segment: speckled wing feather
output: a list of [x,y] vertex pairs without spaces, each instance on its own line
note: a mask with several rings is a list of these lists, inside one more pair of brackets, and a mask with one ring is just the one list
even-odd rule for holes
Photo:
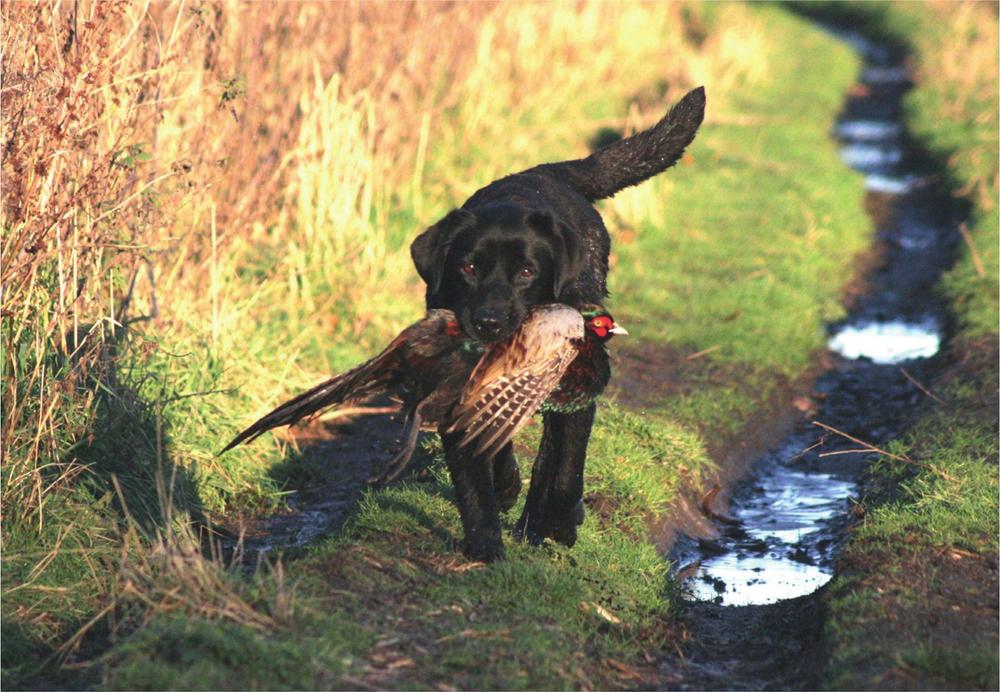
[[483,357],[469,378],[461,399],[454,409],[449,431],[463,431],[460,447],[475,443],[475,453],[493,457],[533,415],[553,390],[577,354],[577,343],[585,337],[584,319],[577,310],[563,305],[545,305],[535,309],[510,339],[495,346]]
[[293,424],[305,417],[321,410],[351,402],[366,400],[385,391],[393,385],[402,370],[412,360],[433,360],[442,352],[454,346],[454,340],[440,337],[447,323],[456,321],[451,310],[430,310],[424,318],[406,328],[377,356],[347,372],[330,379],[284,403],[237,435],[220,453],[221,454],[244,442],[250,442],[268,430],[281,426]]

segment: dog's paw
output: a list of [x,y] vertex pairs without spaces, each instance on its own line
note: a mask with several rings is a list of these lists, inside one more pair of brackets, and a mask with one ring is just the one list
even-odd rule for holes
[[577,542],[577,527],[583,524],[585,516],[584,506],[582,500],[574,505],[570,510],[557,512],[552,510],[545,512],[535,528],[538,534],[544,538],[549,538],[570,548]]
[[513,534],[516,540],[522,541],[534,546],[541,546],[547,537],[570,548],[577,542],[577,527],[583,524],[585,516],[585,510],[582,500],[576,503],[567,511],[555,511],[550,508],[539,515],[525,512],[514,527]]
[[481,562],[490,563],[500,561],[505,559],[505,549],[501,538],[497,536],[487,536],[479,535],[465,538],[463,542],[463,552],[468,559]]
[[529,515],[525,512],[517,522],[512,532],[514,539],[520,542],[524,542],[536,547],[541,546],[544,542],[544,537],[538,531],[536,526],[537,522],[529,521]]
[[567,547],[573,547],[577,540],[577,526],[574,524],[553,524],[542,527],[542,531],[545,536]]

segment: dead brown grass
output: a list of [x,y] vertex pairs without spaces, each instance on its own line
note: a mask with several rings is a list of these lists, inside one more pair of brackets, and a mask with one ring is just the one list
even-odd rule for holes
[[[103,345],[126,320],[143,314],[170,320],[192,308],[190,296],[199,296],[207,275],[212,287],[213,334],[220,334],[217,280],[221,256],[236,237],[251,237],[283,216],[275,214],[291,171],[287,157],[309,117],[309,86],[324,88],[334,74],[348,93],[364,88],[382,95],[380,106],[403,99],[411,105],[434,95],[418,93],[429,85],[409,78],[416,69],[455,70],[468,50],[460,44],[432,52],[427,41],[413,41],[417,32],[440,32],[447,23],[469,23],[493,10],[489,6],[293,3],[5,3],[3,7],[3,263],[2,268],[5,371],[3,436],[5,457],[24,460],[4,476],[4,505],[29,514],[55,486],[42,476],[49,465],[64,465],[65,474],[46,474],[64,483],[79,471],[63,461],[65,447],[86,431],[95,391],[77,388],[102,363]],[[393,146],[406,124],[367,133],[342,132],[337,139]],[[348,157],[342,168],[373,175]],[[52,362],[52,354],[73,352],[72,361]],[[343,152],[323,150],[323,163]],[[339,179],[318,181],[337,188]]]

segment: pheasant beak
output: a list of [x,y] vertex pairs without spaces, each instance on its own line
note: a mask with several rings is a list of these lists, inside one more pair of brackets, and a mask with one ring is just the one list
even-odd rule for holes
[[609,330],[609,333],[615,335],[629,335],[629,332],[623,327],[619,325],[615,324],[615,326]]

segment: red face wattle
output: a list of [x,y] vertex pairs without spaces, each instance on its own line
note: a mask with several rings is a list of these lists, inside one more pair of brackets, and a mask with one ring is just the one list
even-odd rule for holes
[[599,339],[603,341],[608,339],[613,335],[611,331],[615,326],[614,320],[608,315],[602,314],[592,318],[587,322],[586,327]]

